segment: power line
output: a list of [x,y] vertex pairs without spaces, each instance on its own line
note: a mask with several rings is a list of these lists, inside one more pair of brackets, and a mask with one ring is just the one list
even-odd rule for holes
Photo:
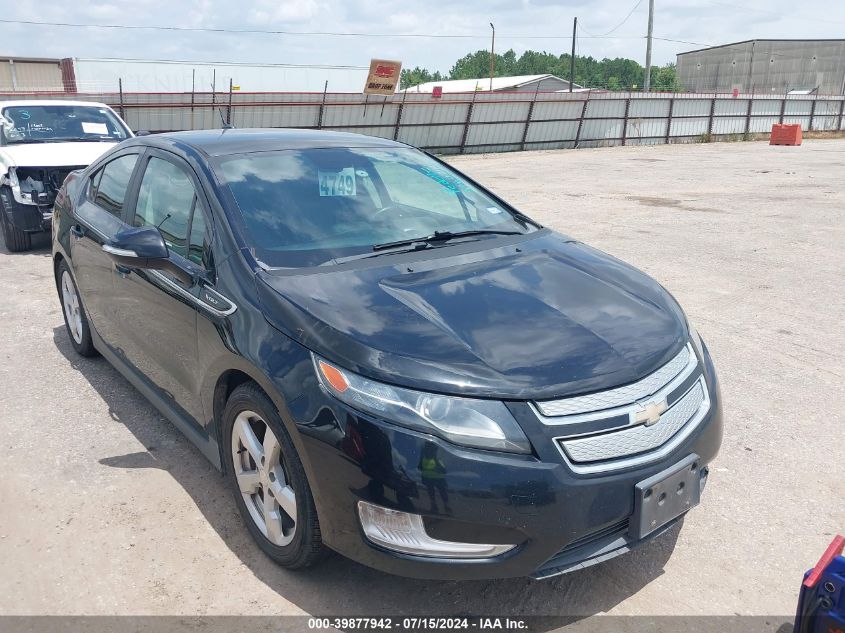
[[107,58],[79,58],[80,61],[101,62],[144,63],[176,64],[202,66],[235,66],[281,68],[298,68],[352,70],[367,70],[369,66],[319,64],[303,64],[255,62],[207,61],[168,59],[151,59],[129,58],[111,57]]
[[582,25],[582,30],[589,35],[593,37],[605,37],[609,35],[617,30],[626,23],[640,5],[643,0],[638,0],[633,7],[621,22],[614,27],[610,30],[605,33],[600,35],[592,34],[586,29],[585,30]]
[[689,41],[669,38],[654,36],[652,36],[652,39],[674,43],[679,43],[705,47],[712,47],[717,45]]
[[[488,34],[428,34],[406,33],[378,33],[356,32],[302,31],[226,28],[149,25],[100,24],[1,19],[0,23],[10,24],[75,28],[92,28],[122,30],[146,30],[188,32],[197,32],[235,34],[255,34],[301,36],[356,37],[378,38],[461,39],[488,39]],[[499,37],[510,39],[537,39],[570,40],[572,36],[550,35],[505,35]],[[641,36],[617,36],[613,37],[599,36],[587,36],[588,39],[639,39]]]

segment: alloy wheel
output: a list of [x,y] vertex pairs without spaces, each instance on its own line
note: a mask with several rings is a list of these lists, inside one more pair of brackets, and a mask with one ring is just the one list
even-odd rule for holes
[[296,495],[284,467],[280,443],[268,425],[259,414],[248,410],[240,413],[235,420],[232,433],[232,453],[235,476],[246,507],[252,520],[266,538],[276,546],[285,546],[291,543],[296,532],[297,509]]
[[74,285],[69,273],[66,269],[62,274],[61,281],[62,300],[69,331],[77,345],[82,343],[83,330],[81,309],[79,299]]

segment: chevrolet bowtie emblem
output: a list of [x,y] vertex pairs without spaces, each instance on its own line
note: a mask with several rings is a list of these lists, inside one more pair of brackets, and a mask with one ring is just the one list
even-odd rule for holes
[[653,401],[643,405],[641,410],[635,412],[634,416],[635,424],[643,423],[647,426],[651,426],[659,421],[661,416],[668,408],[668,404],[665,399],[660,401]]

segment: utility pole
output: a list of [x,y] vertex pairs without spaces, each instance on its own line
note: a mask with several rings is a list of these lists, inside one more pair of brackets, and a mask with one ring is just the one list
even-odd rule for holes
[[573,30],[571,52],[570,66],[569,81],[569,92],[573,91],[574,74],[575,64],[576,37],[577,25],[577,17],[575,17],[573,24]]
[[652,41],[653,29],[654,0],[649,0],[648,30],[647,35],[647,40],[646,63],[644,83],[643,89],[646,93],[650,90],[651,76]]
[[490,58],[490,84],[489,89],[492,93],[493,78],[494,76],[495,56],[494,48],[495,42],[495,28],[492,22],[490,24],[492,31],[491,49]]

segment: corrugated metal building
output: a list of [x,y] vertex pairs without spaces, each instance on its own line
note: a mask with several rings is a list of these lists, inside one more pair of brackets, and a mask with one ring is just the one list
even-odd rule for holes
[[62,91],[74,92],[75,88],[73,84],[73,69],[71,60],[39,58],[5,57],[0,57],[0,92]]
[[[504,77],[493,77],[492,82],[492,92],[510,92],[555,91],[568,90],[569,82],[551,74],[541,74],[537,75],[528,75]],[[444,93],[487,91],[491,91],[491,82],[490,77],[467,79],[432,81],[413,86],[405,90],[410,93],[431,93],[434,87],[441,87]],[[573,83],[573,89],[583,89],[578,85]]]
[[677,74],[679,82],[684,89],[696,92],[728,92],[785,94],[791,91],[812,91],[818,94],[839,95],[845,93],[845,40],[750,40],[677,54]]

